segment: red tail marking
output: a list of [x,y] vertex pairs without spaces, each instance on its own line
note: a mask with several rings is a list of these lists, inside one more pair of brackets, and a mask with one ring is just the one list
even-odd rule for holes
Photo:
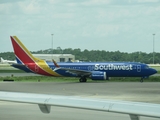
[[29,57],[31,56],[28,56],[26,52],[20,47],[22,46],[19,46],[17,42],[16,42],[12,36],[11,35],[11,39],[14,50],[15,55],[24,63],[33,63],[34,61]]

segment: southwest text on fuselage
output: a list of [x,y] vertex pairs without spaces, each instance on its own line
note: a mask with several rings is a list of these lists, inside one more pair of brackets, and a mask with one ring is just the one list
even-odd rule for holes
[[126,65],[119,65],[109,64],[105,65],[95,64],[94,70],[133,70],[133,68],[132,64]]

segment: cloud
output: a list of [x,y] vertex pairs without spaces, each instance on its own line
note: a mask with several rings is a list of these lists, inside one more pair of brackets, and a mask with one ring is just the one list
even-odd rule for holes
[[88,6],[98,5],[107,4],[111,3],[111,0],[87,0],[89,1],[85,1],[80,4]]
[[33,0],[29,1],[24,1],[26,2],[22,1],[18,2],[18,5],[25,15],[26,14],[40,14],[41,11],[41,7],[37,0]]
[[[149,40],[149,36],[156,32],[156,37],[158,40],[158,33],[160,26],[159,20],[160,18],[160,2],[155,3],[156,1],[151,4],[149,0],[144,2],[136,0],[105,0],[83,0],[79,1],[69,0],[37,0],[23,0],[25,1],[7,2],[0,2],[0,15],[1,19],[0,23],[1,27],[0,31],[2,35],[1,37],[4,41],[8,41],[8,35],[17,35],[20,39],[24,40],[28,40],[32,41],[32,44],[29,43],[31,42],[25,43],[30,45],[32,50],[46,48],[48,47],[50,42],[45,41],[50,41],[51,37],[51,33],[54,33],[55,44],[64,48],[72,47],[76,48],[77,47],[93,49],[109,49],[123,50],[128,48],[129,45],[131,43],[135,45],[141,40]],[[118,48],[111,47],[113,43],[115,45],[117,40],[119,44],[114,46],[122,46],[121,48],[117,47]],[[122,44],[122,42],[128,41],[126,44]],[[87,40],[90,44],[87,46],[86,42]],[[96,44],[101,44],[95,48]],[[106,48],[105,44],[110,45]],[[41,44],[36,44],[40,41]],[[138,44],[144,44],[144,41],[143,42]],[[10,48],[7,48],[8,51]]]
[[0,6],[0,14],[2,15],[6,14],[10,14],[11,8],[13,5],[10,3],[1,3]]
[[160,2],[159,0],[137,0],[138,3],[151,3]]

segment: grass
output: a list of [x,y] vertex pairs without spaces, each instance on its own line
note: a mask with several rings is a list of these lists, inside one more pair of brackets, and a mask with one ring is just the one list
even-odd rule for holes
[[[17,70],[10,70],[0,69],[0,73],[27,73],[21,70],[15,69]],[[157,69],[156,69],[158,74],[160,74],[160,68],[159,70]]]
[[[0,77],[0,81],[7,80],[13,80],[19,82],[78,82],[79,80],[79,78],[71,77],[56,77],[40,76],[32,76],[18,77],[14,77],[8,76],[6,77]],[[108,81],[109,80],[102,81],[105,82],[139,82],[140,80],[140,78],[132,77],[125,77],[127,78],[121,77],[113,77]],[[160,82],[160,76],[151,76],[150,78],[146,79],[144,79],[144,82]],[[87,82],[93,82],[92,80],[88,79]],[[103,82],[101,81],[103,80],[98,80],[95,82],[100,82],[98,81]]]
[[20,70],[0,70],[0,73],[26,73],[24,71]]
[[[56,77],[40,76],[33,76],[17,77],[8,76],[6,77],[0,77],[0,81],[3,81],[5,79],[11,79],[15,81],[28,82],[39,82],[37,81],[44,82],[78,82],[79,80],[79,78],[71,77]],[[139,82],[140,80],[139,76],[138,78],[134,77],[112,77],[109,81],[107,80],[103,81],[106,82]],[[160,82],[160,76],[152,76],[147,79],[144,79],[144,83],[145,81],[150,82]],[[4,69],[0,70],[0,73],[25,73],[24,71],[20,70],[2,70]],[[88,79],[87,82],[92,82],[92,80]],[[159,70],[157,68],[159,75],[160,73],[160,68]],[[98,79],[97,82],[99,81]]]
[[32,76],[18,77],[14,77],[9,76],[5,77],[0,77],[0,81],[7,80],[13,80],[19,82],[69,82],[74,81],[72,82],[77,82],[78,79],[77,78],[69,77],[55,77],[41,76]]
[[[113,82],[139,82],[141,78],[139,77],[125,77],[127,78],[121,77],[113,77],[115,78],[111,78],[110,81]],[[144,79],[144,82],[160,82],[160,76],[151,76],[148,78]]]

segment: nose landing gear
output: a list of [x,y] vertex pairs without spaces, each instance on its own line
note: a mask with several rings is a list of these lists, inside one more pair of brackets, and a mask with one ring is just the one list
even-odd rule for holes
[[145,79],[149,78],[149,76],[143,76],[142,78],[141,76],[140,82],[142,83],[144,80]]
[[142,83],[144,81],[144,77],[141,77],[140,82]]

